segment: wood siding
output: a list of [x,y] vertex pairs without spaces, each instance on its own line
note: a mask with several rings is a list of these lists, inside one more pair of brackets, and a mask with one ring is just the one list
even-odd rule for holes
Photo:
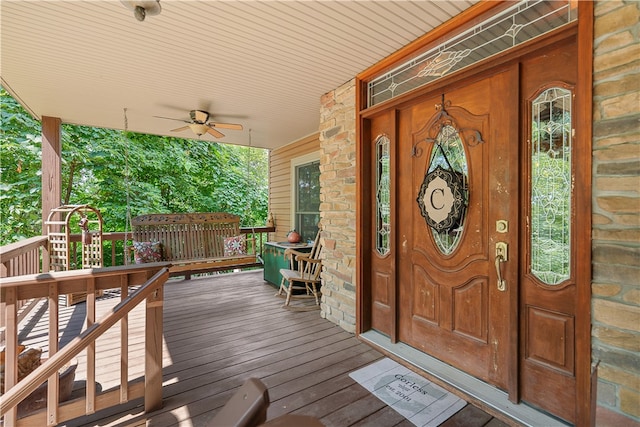
[[270,234],[270,240],[275,241],[282,241],[286,240],[287,233],[294,227],[291,221],[292,212],[291,197],[291,162],[295,159],[319,151],[320,147],[319,136],[317,133],[280,148],[272,151],[269,158],[269,210],[273,215],[275,220],[276,232]]

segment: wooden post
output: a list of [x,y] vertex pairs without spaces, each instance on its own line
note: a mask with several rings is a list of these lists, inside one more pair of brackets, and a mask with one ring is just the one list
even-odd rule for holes
[[45,223],[51,210],[61,205],[61,119],[59,118],[42,116],[42,225],[42,235],[47,234]]
[[[94,340],[87,347],[87,367],[86,390],[86,414],[92,414],[95,412],[96,396],[96,344]],[[87,281],[86,303],[87,315],[87,329],[91,328],[96,322],[96,297],[95,278],[91,277]]]
[[[129,397],[129,387],[128,383],[129,367],[128,335],[129,328],[128,315],[126,315],[122,318],[120,327],[121,335],[121,342],[120,346],[121,350],[121,358],[120,389],[120,403],[124,403],[128,401]],[[129,295],[128,282],[129,277],[126,275],[122,275],[120,279],[121,283],[121,301],[125,301]],[[114,243],[111,247],[115,247]]]
[[145,344],[146,348],[145,355],[145,412],[147,413],[162,408],[162,351],[163,329],[163,288],[162,284],[146,299],[146,323],[145,327],[146,333]]
[[[57,283],[51,283],[49,286],[48,306],[49,312],[49,359],[59,351],[59,343],[58,339],[59,335],[58,287]],[[47,426],[54,426],[58,424],[59,390],[59,376],[57,371],[48,378],[47,397]]]
[[[18,345],[17,338],[18,334],[17,329],[17,287],[10,287],[6,289],[5,298],[6,332],[5,377],[5,393],[17,384],[18,373],[17,371],[18,361],[17,353]],[[4,425],[10,426],[15,425],[17,417],[17,405],[6,413],[4,417]]]

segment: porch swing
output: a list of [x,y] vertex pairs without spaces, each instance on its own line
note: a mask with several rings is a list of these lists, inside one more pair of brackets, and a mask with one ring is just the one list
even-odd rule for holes
[[[126,263],[170,262],[169,272],[171,277],[182,276],[188,281],[192,274],[199,274],[263,266],[256,249],[254,232],[249,240],[240,230],[240,217],[234,214],[222,212],[172,213],[155,213],[139,215],[131,219],[128,170],[126,174],[127,186],[127,221],[131,231],[132,244],[127,252]],[[128,244],[128,233],[125,229],[125,240]],[[125,111],[125,132],[126,128],[126,109]],[[247,244],[252,239],[254,244]],[[130,252],[134,253],[131,261]],[[128,169],[128,158],[125,165]],[[128,155],[127,149],[124,156]]]

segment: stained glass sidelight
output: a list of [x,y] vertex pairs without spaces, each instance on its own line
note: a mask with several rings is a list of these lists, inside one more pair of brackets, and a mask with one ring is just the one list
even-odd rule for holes
[[556,285],[570,277],[571,227],[572,204],[571,197],[572,170],[571,147],[571,108],[572,94],[570,90],[558,87],[545,89],[532,103],[531,138],[530,241],[531,256],[530,265],[532,274],[545,284]]
[[386,255],[390,250],[391,217],[390,194],[390,141],[387,136],[383,135],[376,139],[376,157],[377,163],[376,182],[377,186],[376,193],[376,209],[377,213],[376,218],[376,249],[380,255]]

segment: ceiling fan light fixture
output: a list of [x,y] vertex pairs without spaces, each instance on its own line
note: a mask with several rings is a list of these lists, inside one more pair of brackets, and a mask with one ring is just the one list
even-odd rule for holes
[[191,110],[190,113],[191,120],[196,122],[199,123],[206,123],[209,118],[209,113],[205,111],[199,110]]
[[139,21],[143,21],[148,14],[149,16],[158,15],[161,11],[160,0],[121,0],[121,3],[126,7],[134,12],[135,18]]
[[200,136],[206,133],[208,133],[207,132],[209,128],[206,124],[191,123],[187,125],[190,127],[189,128],[197,135]]
[[136,6],[136,7],[134,11],[134,17],[139,21],[143,22],[146,16],[146,13],[144,8],[140,6]]

